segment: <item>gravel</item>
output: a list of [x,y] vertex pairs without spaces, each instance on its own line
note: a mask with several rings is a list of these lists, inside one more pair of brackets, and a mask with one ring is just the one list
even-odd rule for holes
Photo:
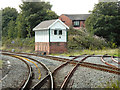
[[58,70],[54,76],[55,88],[60,88],[60,87],[62,84],[67,74],[71,71],[74,66],[69,64],[67,65],[59,70]]
[[69,84],[67,88],[71,88],[69,87],[74,88],[99,88],[99,86],[103,87],[103,89],[105,85],[106,86],[108,82],[114,81],[113,82],[117,80],[118,80],[118,75],[110,73],[97,70],[84,67],[78,67],[74,74],[73,75],[73,76],[70,81],[74,81],[75,82],[71,85]]
[[107,59],[105,56],[104,60],[108,63],[110,64],[118,67],[118,64],[111,59],[111,57],[107,57]]
[[[118,75],[110,73],[97,70],[89,68],[83,67],[78,67],[77,72],[76,70],[68,86],[68,88],[71,87],[74,89],[75,88],[97,88],[100,86],[104,87],[103,86],[103,85],[106,86],[107,82],[111,82],[111,80],[114,81],[118,80]],[[72,65],[68,65],[66,66],[59,71],[57,73],[55,76],[54,80],[55,82],[56,88],[60,87],[60,86],[62,83],[66,75],[73,67]],[[31,56],[31,57],[40,61],[47,65],[51,71],[60,65],[64,63],[64,62],[57,61],[49,59],[41,58],[42,57]],[[88,62],[98,64],[107,65],[105,64],[101,61],[100,57],[90,57],[86,59],[85,62]],[[82,56],[77,59],[75,60],[79,61],[85,57],[86,56]],[[72,57],[66,57],[56,56],[58,57],[70,59],[74,58]]]
[[[101,61],[101,57],[89,57],[83,62],[87,62],[96,64],[107,65]],[[80,59],[79,58],[79,60],[80,60]]]
[[[64,63],[62,62],[49,59],[41,58],[41,57],[26,55],[22,55],[25,56],[30,57],[39,61],[45,64],[50,70],[51,71],[52,71],[57,67],[62,64]],[[38,79],[38,71],[34,64],[29,62],[28,62],[32,67],[34,75],[35,75],[33,78],[31,86],[35,85],[39,80]],[[43,76],[44,78],[47,73],[43,67],[35,62],[38,66],[40,68],[41,74],[41,79],[42,81]],[[49,86],[49,82],[50,84],[49,80],[42,88],[48,88]]]
[[49,68],[51,72],[60,65],[64,63],[65,62],[62,62],[54,60],[44,58],[35,56],[28,56],[35,59],[43,63]]
[[[2,88],[4,89],[13,88],[16,89],[14,88],[19,88],[21,84],[22,82],[23,84],[23,79],[24,81],[27,77],[28,70],[26,64],[20,60],[17,59],[9,56],[6,56],[2,55],[2,59],[4,63],[3,64],[2,74],[4,75],[2,75],[4,79],[2,81]],[[11,63],[7,64],[8,60],[10,62]]]
[[[113,82],[117,80],[118,80],[119,76],[118,75],[107,72],[97,70],[93,69],[80,66],[81,67],[78,67],[70,81],[70,82],[67,87],[68,88],[74,88],[72,89],[77,88],[99,88],[100,85],[103,89],[107,84],[107,83],[113,81]],[[69,71],[71,71],[73,67],[73,65],[70,65],[70,64],[66,66],[61,69],[55,74],[54,79],[56,87],[56,88],[60,87],[60,86],[65,78],[65,77]],[[53,60],[40,57],[35,56],[25,55],[26,56],[33,58],[43,63],[52,71],[59,66],[65,62],[63,62]],[[88,62],[98,64],[105,65],[107,64],[105,64],[101,61],[100,57],[90,57],[86,59],[85,62]],[[40,78],[43,78],[44,77],[46,72],[44,70],[42,66],[39,66],[39,67],[41,71],[42,77]],[[33,68],[34,72],[34,73],[38,73],[37,69],[36,68],[33,64],[30,63]],[[63,58],[72,59],[73,57],[56,56],[54,57],[59,57]],[[75,60],[79,61],[85,57],[86,56],[82,56]],[[36,75],[34,79],[36,83],[37,78],[38,80],[38,75],[37,77]],[[110,58],[104,58],[105,60],[108,59],[107,60]],[[45,89],[47,85],[44,85],[44,87]]]

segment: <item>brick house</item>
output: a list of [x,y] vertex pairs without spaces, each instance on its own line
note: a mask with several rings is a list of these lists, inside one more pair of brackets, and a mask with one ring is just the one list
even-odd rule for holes
[[73,26],[73,28],[78,29],[82,28],[80,27],[85,27],[85,21],[88,17],[90,14],[64,14],[60,15],[59,19],[67,25],[68,27]]
[[34,32],[35,30],[35,51],[45,52],[46,54],[55,53],[63,53],[67,51],[67,29],[68,29],[70,28],[61,21],[62,20],[56,19],[54,20],[50,20],[44,21],[37,25],[33,30]]

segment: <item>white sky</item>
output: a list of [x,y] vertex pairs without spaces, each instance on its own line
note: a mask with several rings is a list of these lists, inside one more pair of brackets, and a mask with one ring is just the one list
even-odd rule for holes
[[[52,10],[56,12],[58,15],[65,14],[85,14],[89,13],[89,10],[93,10],[94,5],[98,3],[98,0],[46,0],[44,1],[48,1],[53,5]],[[12,7],[16,8],[19,12],[19,9],[20,11],[19,6],[22,2],[21,0],[1,0],[0,3],[0,8],[4,8],[9,6]]]

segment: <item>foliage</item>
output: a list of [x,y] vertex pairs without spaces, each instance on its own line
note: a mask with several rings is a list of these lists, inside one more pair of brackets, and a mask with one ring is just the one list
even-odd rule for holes
[[33,36],[34,36],[34,31],[33,33],[32,29],[41,22],[45,20],[56,19],[58,17],[55,12],[51,11],[52,4],[51,6],[49,2],[40,1],[42,2],[23,2],[22,6],[21,4],[20,7],[22,11],[21,13],[25,16],[25,19],[27,23],[25,24],[27,24],[27,28],[28,34],[30,37]]
[[[7,36],[8,34],[8,30],[7,30],[9,26],[8,27],[8,23],[12,20],[15,21],[17,17],[18,13],[16,9],[15,8],[7,7],[3,9],[2,10],[2,29],[3,27],[2,32],[2,36]],[[14,24],[14,26],[15,26],[15,25]]]
[[[57,14],[53,11],[51,10],[52,6],[49,2],[39,1],[41,2],[24,2],[19,6],[21,9],[20,13],[19,14],[15,8],[7,7],[1,10],[0,11],[0,15],[2,12],[2,25],[3,23],[2,32],[2,45],[4,48],[5,49],[14,49],[18,51],[24,50],[22,51],[24,51],[28,49],[31,51],[35,50],[34,49],[34,45],[35,47],[34,42],[35,42],[34,39],[34,31],[32,31],[35,26],[45,20],[54,19],[58,18]],[[1,22],[1,18],[0,20]]]
[[8,28],[8,38],[10,39],[11,38],[15,38],[16,37],[15,24],[15,23],[13,20],[9,21],[8,26],[7,30]]
[[26,52],[24,51],[29,50],[34,51],[34,48],[35,44],[34,46],[35,38],[34,37],[30,38],[24,38],[26,39],[21,38],[9,39],[6,37],[2,37],[2,40],[5,40],[2,42],[2,46],[5,48],[2,50],[10,50],[15,49],[15,51],[22,51]]
[[92,13],[88,18],[85,23],[86,25],[87,30],[91,32],[91,33],[96,35],[99,36],[103,36],[101,37],[105,38],[111,42],[117,43],[117,45],[120,45],[120,34],[119,36],[120,32],[120,18],[119,20],[120,16],[120,12],[118,11],[120,8],[120,4],[119,6],[117,1],[117,3],[115,2],[100,2],[99,4],[95,5],[94,10],[90,13]]
[[[0,40],[1,42],[2,30],[2,10],[0,10]],[[1,43],[0,42],[0,44],[1,44]]]
[[72,28],[68,31],[69,38],[68,36],[68,49],[77,49],[75,50],[80,49],[88,49],[92,50],[95,49],[93,50],[98,49],[102,49],[109,46],[109,45],[106,40],[100,37],[96,36],[94,36],[88,33],[83,31],[84,30],[76,30]]
[[9,39],[12,38],[10,39],[17,38],[21,38],[34,37],[34,33],[33,29],[36,25],[45,20],[54,19],[56,19],[58,17],[56,13],[55,12],[51,10],[52,5],[48,2],[41,1],[39,2],[22,2],[24,3],[19,6],[21,8],[21,12],[19,14],[15,8],[7,7],[3,9],[2,10],[2,20],[3,18],[2,22],[3,26],[2,32],[2,36],[5,37],[9,37]]
[[15,29],[17,32],[17,37],[19,38],[23,38],[27,37],[27,33],[25,25],[25,19],[24,15],[20,13],[17,18],[16,21],[16,25]]

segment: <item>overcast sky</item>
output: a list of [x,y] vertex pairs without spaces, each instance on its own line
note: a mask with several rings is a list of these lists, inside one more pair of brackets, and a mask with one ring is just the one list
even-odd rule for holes
[[[48,1],[53,5],[52,10],[56,12],[58,15],[65,14],[85,14],[89,13],[89,10],[93,10],[94,5],[98,3],[98,0],[46,0],[44,1]],[[1,0],[0,3],[0,8],[4,8],[9,6],[12,7],[16,8],[19,12],[19,9],[20,11],[19,6],[22,2],[21,0]]]

